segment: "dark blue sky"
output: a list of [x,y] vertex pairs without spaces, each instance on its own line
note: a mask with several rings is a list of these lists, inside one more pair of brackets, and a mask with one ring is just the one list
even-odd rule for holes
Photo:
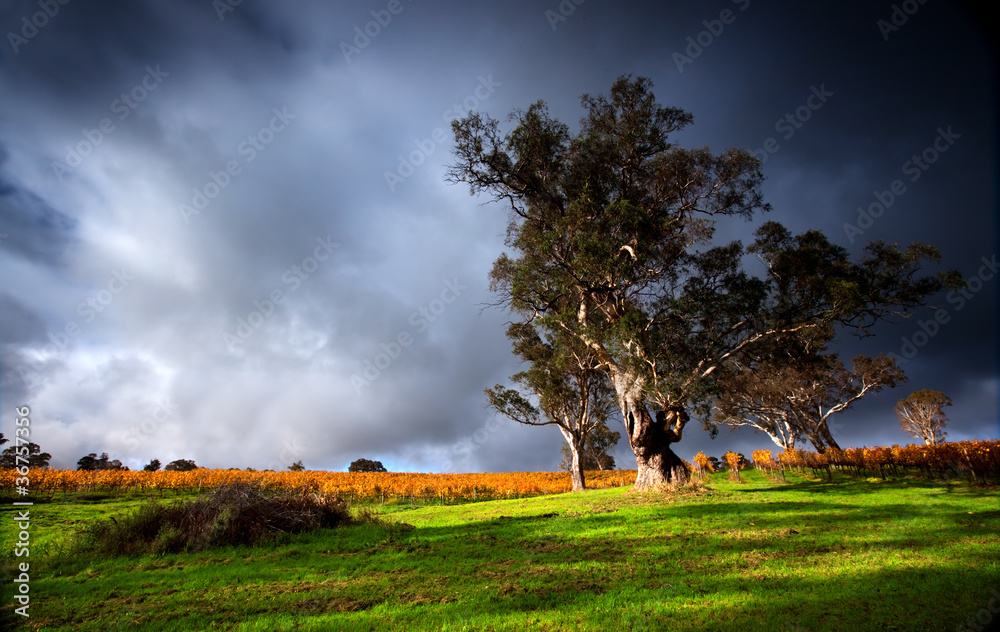
[[[204,466],[278,468],[300,459],[311,468],[343,469],[355,457],[375,458],[395,470],[547,470],[559,463],[559,432],[492,422],[481,390],[519,370],[503,332],[507,314],[488,307],[487,272],[503,246],[506,213],[442,181],[451,150],[450,119],[476,109],[500,119],[543,98],[554,115],[575,127],[581,116],[580,95],[605,92],[623,72],[651,78],[660,103],[691,111],[695,122],[675,139],[684,146],[747,147],[765,159],[765,193],[776,219],[796,231],[817,228],[858,255],[868,239],[932,243],[971,282],[966,296],[934,297],[945,316],[932,324],[932,310],[879,330],[873,338],[838,342],[841,354],[889,352],[905,357],[909,383],[871,398],[837,420],[833,432],[843,445],[906,443],[892,405],[915,389],[934,388],[952,396],[950,439],[997,437],[997,114],[992,22],[985,16],[947,2],[724,2],[355,2],[153,1],[87,3],[74,0],[64,4],[29,1],[0,3],[0,243],[3,430],[10,435],[14,406],[32,406],[34,439],[64,468],[86,453],[107,451],[130,466],[189,457]],[[710,439],[694,422],[677,450],[680,456],[773,447],[766,437],[745,431]],[[749,238],[758,221],[719,222],[719,239]],[[634,462],[624,441],[616,452],[623,467]]]

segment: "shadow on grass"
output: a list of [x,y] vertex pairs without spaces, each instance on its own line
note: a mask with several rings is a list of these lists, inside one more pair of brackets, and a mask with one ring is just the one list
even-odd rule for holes
[[[764,487],[753,481],[682,501],[657,503],[653,495],[619,499],[614,512],[605,511],[605,498],[591,511],[538,513],[540,507],[497,505],[498,512],[527,512],[513,518],[490,515],[456,526],[424,526],[402,533],[378,525],[315,533],[265,554],[239,550],[221,551],[211,556],[178,556],[161,578],[151,573],[140,581],[159,581],[144,602],[116,590],[123,575],[108,572],[86,577],[88,594],[102,595],[101,603],[83,607],[83,614],[120,611],[143,617],[152,629],[199,629],[262,617],[291,616],[306,629],[521,629],[705,629],[743,632],[748,629],[812,632],[823,630],[953,630],[989,606],[992,588],[1000,586],[998,565],[1000,510],[967,512],[961,489],[931,505],[895,501],[896,483],[802,481]],[[64,585],[42,584],[52,604],[83,578],[66,578]],[[252,591],[239,593],[248,565],[253,565]],[[336,579],[291,579],[323,571]],[[771,498],[758,493],[769,489],[781,493]],[[818,490],[839,491],[840,499]],[[199,590],[176,589],[193,583]],[[968,492],[982,500],[981,489]]]

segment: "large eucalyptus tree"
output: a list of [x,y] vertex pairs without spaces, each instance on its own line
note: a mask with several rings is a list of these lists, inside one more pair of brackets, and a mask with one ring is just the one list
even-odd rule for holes
[[754,344],[779,334],[837,323],[863,331],[877,321],[908,310],[942,287],[944,276],[916,277],[922,261],[938,257],[935,249],[917,244],[905,249],[875,241],[858,264],[817,230],[794,236],[774,221],[761,226],[751,249],[766,264],[759,276],[744,271],[740,262],[746,252],[739,242],[713,246],[714,218],[733,216],[749,219],[770,209],[762,199],[760,162],[745,150],[685,149],[670,143],[670,136],[693,122],[690,113],[656,104],[649,79],[623,76],[614,83],[608,96],[582,97],[586,113],[576,134],[551,116],[542,100],[510,116],[514,129],[502,134],[499,121],[477,112],[453,122],[456,145],[447,180],[469,184],[472,194],[484,194],[510,208],[507,246],[491,270],[491,286],[507,307],[526,321],[568,333],[589,348],[611,382],[638,465],[636,488],[642,489],[687,479],[682,461],[669,447],[680,440],[690,413],[697,413],[708,425],[716,370]]

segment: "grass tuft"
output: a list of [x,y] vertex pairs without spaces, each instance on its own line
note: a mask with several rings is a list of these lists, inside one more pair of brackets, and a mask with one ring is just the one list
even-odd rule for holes
[[366,514],[353,519],[347,505],[341,498],[320,493],[288,492],[273,492],[252,484],[238,483],[219,488],[203,497],[185,503],[165,504],[154,501],[147,502],[129,514],[92,523],[81,532],[74,553],[106,556],[134,556],[202,551],[209,548],[228,546],[251,546],[274,539],[281,534],[295,534],[359,522],[371,522],[375,516]]

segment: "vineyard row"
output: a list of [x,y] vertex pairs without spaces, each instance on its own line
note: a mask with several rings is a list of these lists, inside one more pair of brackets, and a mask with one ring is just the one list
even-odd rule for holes
[[787,450],[775,457],[768,451],[754,451],[752,455],[754,466],[759,469],[772,472],[789,467],[824,472],[832,478],[832,470],[836,469],[860,476],[866,474],[879,476],[885,480],[888,473],[895,476],[919,474],[929,479],[939,478],[944,479],[964,478],[974,482],[1000,481],[1000,440],[974,440],[931,445],[918,445],[832,449],[822,453],[806,451]]

